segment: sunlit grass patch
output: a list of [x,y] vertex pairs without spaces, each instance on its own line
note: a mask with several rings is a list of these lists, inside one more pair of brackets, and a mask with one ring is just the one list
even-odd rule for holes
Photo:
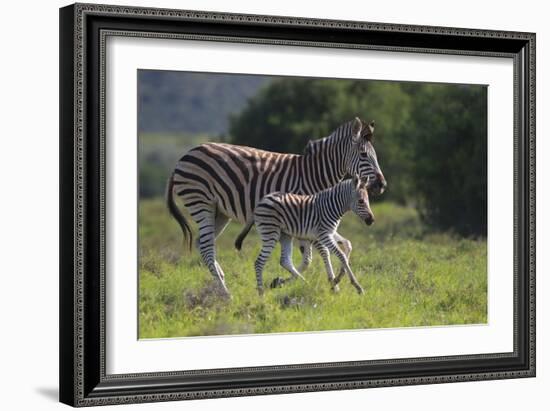
[[[485,240],[467,239],[444,233],[430,233],[423,226],[415,210],[388,203],[374,203],[373,208],[377,221],[369,228],[351,214],[346,216],[339,231],[353,242],[351,265],[359,281],[365,289],[365,295],[358,295],[347,278],[343,278],[339,293],[331,293],[322,260],[316,253],[311,267],[304,273],[308,284],[297,281],[275,289],[267,289],[263,298],[257,295],[253,263],[259,251],[258,238],[253,229],[240,252],[235,251],[232,243],[242,227],[232,222],[217,243],[218,259],[225,272],[227,285],[232,294],[231,300],[220,297],[196,250],[191,253],[183,250],[181,233],[177,224],[167,213],[162,199],[140,200],[139,249],[140,258],[139,289],[139,318],[140,338],[312,331],[419,326],[431,326],[487,323],[487,248]],[[265,268],[264,284],[270,284],[275,277],[288,277],[288,273],[278,265],[278,247]],[[294,258],[298,264],[299,254],[295,249]],[[334,257],[335,270],[339,267]]]

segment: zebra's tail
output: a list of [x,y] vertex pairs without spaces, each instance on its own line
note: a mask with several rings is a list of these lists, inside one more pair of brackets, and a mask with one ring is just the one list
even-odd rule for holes
[[240,251],[242,247],[242,244],[245,238],[248,234],[251,228],[254,224],[254,220],[252,218],[252,220],[248,222],[238,236],[234,244],[236,249]]
[[193,239],[193,235],[191,229],[184,216],[181,212],[176,203],[174,199],[174,195],[173,191],[174,183],[173,175],[171,175],[168,180],[167,188],[166,193],[166,202],[168,209],[170,213],[175,219],[179,224],[182,230],[184,238],[184,243],[191,252],[192,249]]

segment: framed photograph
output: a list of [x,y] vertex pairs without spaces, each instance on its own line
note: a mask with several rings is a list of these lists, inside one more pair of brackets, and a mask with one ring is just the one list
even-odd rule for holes
[[61,207],[60,328],[60,401],[75,406],[82,406],[529,377],[535,376],[535,33],[528,33],[99,5],[77,4],[60,9],[60,203]]

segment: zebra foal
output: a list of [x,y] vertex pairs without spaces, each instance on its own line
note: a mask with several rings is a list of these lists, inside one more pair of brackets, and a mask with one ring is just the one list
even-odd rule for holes
[[[262,247],[255,264],[258,293],[263,294],[263,272],[265,265],[277,243],[281,242],[281,253],[280,264],[292,275],[290,279],[303,278],[292,263],[292,239],[296,238],[313,244],[323,258],[329,282],[333,290],[337,291],[342,275],[347,272],[351,282],[360,294],[364,292],[351,269],[346,254],[339,249],[335,236],[337,229],[344,214],[351,210],[370,226],[374,221],[374,216],[370,208],[367,186],[369,182],[357,175],[352,179],[346,180],[330,188],[313,195],[303,195],[288,193],[271,193],[264,197],[258,204],[254,211],[254,223],[262,242]],[[344,269],[335,277],[330,258],[330,253],[335,254],[342,264]]]

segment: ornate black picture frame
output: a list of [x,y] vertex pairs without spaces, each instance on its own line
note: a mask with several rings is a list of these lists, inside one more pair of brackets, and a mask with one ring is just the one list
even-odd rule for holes
[[[75,406],[83,406],[298,392],[527,377],[535,377],[535,34],[531,33],[312,19],[83,4],[76,4],[60,9],[60,205],[61,209],[60,300],[60,401]],[[169,372],[109,375],[105,371],[105,240],[105,39],[109,36],[129,36],[326,47],[514,58],[514,352],[460,356],[361,361],[347,362],[222,369],[202,371],[176,370]]]

